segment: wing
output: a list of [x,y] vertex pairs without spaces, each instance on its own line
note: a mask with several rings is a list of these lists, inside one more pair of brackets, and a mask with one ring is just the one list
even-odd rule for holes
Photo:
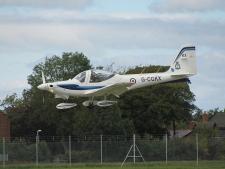
[[58,99],[58,98],[66,100],[70,97],[67,95],[63,95],[55,94],[55,98]]
[[89,91],[85,94],[88,96],[88,95],[92,96],[95,95],[93,96],[98,96],[111,95],[111,94],[116,96],[119,97],[119,95],[120,95],[128,90],[128,86],[129,87],[133,84],[129,83],[116,83],[118,84],[109,85],[103,88],[96,91]]

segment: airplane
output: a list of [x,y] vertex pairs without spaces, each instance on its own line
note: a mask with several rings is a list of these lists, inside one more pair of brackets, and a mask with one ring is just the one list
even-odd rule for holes
[[[46,83],[43,71],[42,74],[42,78],[43,84],[39,85],[37,89],[48,91],[54,94],[56,98],[60,98],[66,100],[70,97],[84,97],[89,99],[83,102],[83,106],[89,107],[92,106],[107,107],[117,103],[117,101],[107,100],[108,95],[113,95],[118,98],[124,93],[131,90],[148,86],[181,80],[187,79],[197,73],[195,46],[187,46],[182,48],[170,67],[166,72],[156,73],[127,74],[123,75],[113,73],[101,70],[87,70],[80,73],[73,78],[65,81],[54,82],[50,83]],[[56,106],[57,109],[70,109],[78,105],[75,103],[61,103]],[[98,101],[93,99],[97,97],[102,97],[105,99]]]

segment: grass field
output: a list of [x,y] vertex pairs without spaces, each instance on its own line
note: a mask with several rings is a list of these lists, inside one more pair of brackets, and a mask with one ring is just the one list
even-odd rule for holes
[[[134,164],[126,164],[121,168],[127,169],[190,169],[194,168],[201,169],[225,169],[225,161],[201,161],[197,167],[196,162],[170,162],[167,164],[163,163],[151,162],[153,163],[138,164],[132,165]],[[31,165],[18,165],[20,166],[14,165],[8,165],[4,168],[9,169],[118,169],[122,167],[119,165],[121,164],[106,164],[102,165],[90,164],[80,164],[75,165],[71,165],[73,166],[65,165],[39,165],[38,167]]]

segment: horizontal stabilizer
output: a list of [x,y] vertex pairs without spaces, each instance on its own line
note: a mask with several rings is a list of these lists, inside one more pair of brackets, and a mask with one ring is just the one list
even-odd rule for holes
[[186,82],[190,84],[191,83],[189,79],[190,78],[182,78],[184,79],[172,80],[174,81],[165,82],[162,84],[166,84],[177,83],[181,83]]

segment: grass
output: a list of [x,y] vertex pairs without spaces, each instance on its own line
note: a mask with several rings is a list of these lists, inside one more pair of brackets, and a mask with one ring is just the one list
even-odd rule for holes
[[[197,167],[196,162],[184,161],[182,162],[170,162],[167,164],[160,162],[143,163],[139,163],[134,165],[130,163],[126,163],[123,167],[125,169],[225,169],[225,161],[201,161]],[[114,163],[112,164],[102,164],[104,165],[96,164],[73,164],[72,166],[66,165],[42,164],[37,167],[34,165],[6,165],[5,169],[120,169],[121,167],[119,163]]]

